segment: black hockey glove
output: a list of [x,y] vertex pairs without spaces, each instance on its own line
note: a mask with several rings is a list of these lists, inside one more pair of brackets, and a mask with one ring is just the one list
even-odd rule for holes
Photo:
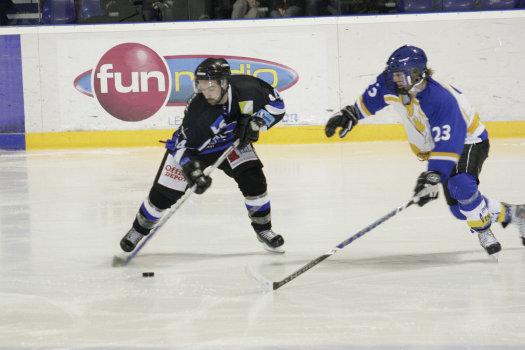
[[191,160],[185,164],[182,168],[186,179],[188,183],[189,187],[196,185],[194,192],[197,194],[201,194],[205,192],[211,185],[212,181],[211,177],[204,174],[199,161],[197,160]]
[[236,134],[239,140],[238,148],[244,148],[250,143],[258,141],[259,137],[259,132],[265,124],[262,118],[254,115],[247,117],[241,117],[238,122],[236,130]]
[[427,171],[420,174],[417,181],[414,191],[414,195],[419,197],[417,204],[421,207],[429,202],[438,198],[439,193],[439,189],[437,185],[440,183],[441,178],[439,173],[434,171]]
[[358,124],[358,119],[359,113],[357,108],[353,104],[345,107],[340,111],[334,114],[328,121],[325,127],[325,133],[327,137],[331,137],[335,134],[336,129],[340,127],[339,136],[341,138],[345,137],[348,132],[356,125]]

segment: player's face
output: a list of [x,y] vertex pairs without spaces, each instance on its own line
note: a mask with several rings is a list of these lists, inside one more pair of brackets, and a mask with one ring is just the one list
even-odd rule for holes
[[393,80],[397,87],[401,90],[405,90],[409,88],[409,84],[407,80],[405,73],[401,72],[394,72],[393,75]]
[[216,105],[220,103],[223,97],[223,93],[219,82],[214,80],[199,80],[196,85],[197,91],[203,94],[207,101],[211,105]]

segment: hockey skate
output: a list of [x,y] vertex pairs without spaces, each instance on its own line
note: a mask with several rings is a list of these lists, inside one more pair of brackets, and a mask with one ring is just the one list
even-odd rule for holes
[[259,232],[256,232],[257,238],[262,244],[264,249],[270,252],[279,253],[285,253],[284,249],[281,248],[284,243],[284,239],[281,235],[277,234],[270,229]]
[[485,230],[477,232],[480,243],[480,244],[486,251],[489,255],[491,255],[497,253],[501,250],[501,246],[500,244],[495,237],[490,228],[485,229]]
[[518,228],[521,239],[524,246],[525,244],[525,204],[520,205],[516,205],[504,203],[502,203],[505,207],[510,217],[510,221],[501,224],[505,227],[509,223],[515,224]]
[[137,231],[132,227],[128,232],[122,239],[120,242],[121,249],[126,252],[132,252],[140,241],[145,236]]

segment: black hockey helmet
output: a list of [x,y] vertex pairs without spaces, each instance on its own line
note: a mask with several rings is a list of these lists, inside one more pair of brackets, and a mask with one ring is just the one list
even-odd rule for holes
[[231,75],[230,65],[228,63],[224,58],[212,58],[210,57],[201,62],[197,67],[195,71],[195,81],[200,80],[217,80],[219,81],[224,79],[228,81]]

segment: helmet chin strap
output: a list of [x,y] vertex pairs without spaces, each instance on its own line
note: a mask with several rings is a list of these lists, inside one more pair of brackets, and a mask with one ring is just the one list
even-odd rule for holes
[[414,94],[414,95],[422,91],[424,88],[425,87],[423,83],[425,82],[425,77],[422,77],[419,81],[412,86],[408,91],[410,94]]
[[[425,84],[427,76],[427,74],[426,70],[424,70],[421,75],[420,79],[411,86],[409,90],[408,88],[408,93],[415,95],[420,92],[425,88],[426,84]],[[408,77],[409,81],[411,80],[411,77]]]
[[[424,72],[418,81],[412,85],[411,83],[412,79],[410,76],[406,77],[409,88],[398,89],[398,93],[408,98],[407,101],[411,100],[410,99],[409,96],[414,96],[418,94],[419,92],[423,91],[426,85],[425,83],[426,81],[426,73]],[[406,105],[408,102],[403,101]]]
[[219,99],[219,103],[226,103],[226,101],[222,102],[224,98],[228,91],[229,85],[226,81],[225,85],[227,86],[223,87],[223,83],[221,81],[221,95]]

